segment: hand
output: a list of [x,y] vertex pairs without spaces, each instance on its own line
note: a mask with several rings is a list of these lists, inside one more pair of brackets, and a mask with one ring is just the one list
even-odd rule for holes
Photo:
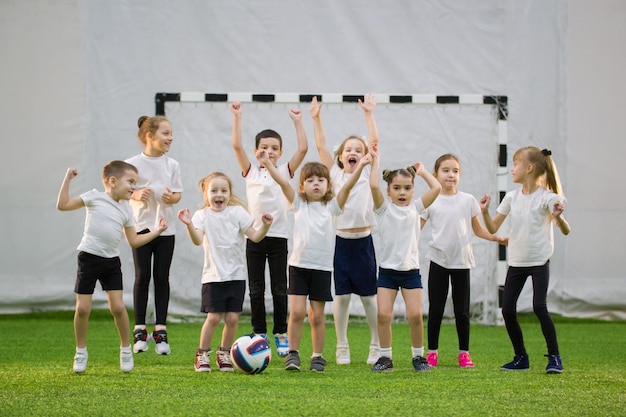
[[263,224],[267,225],[271,225],[273,222],[273,217],[271,214],[267,213],[263,213],[261,217]]
[[311,102],[310,111],[310,113],[313,119],[316,119],[320,117],[321,110],[322,106],[322,104],[318,104],[317,96],[314,96]]
[[133,199],[144,202],[148,200],[153,191],[151,188],[147,187],[135,191],[133,194]]
[[256,157],[259,162],[264,166],[268,166],[267,165],[265,165],[270,163],[268,152],[262,149],[258,149],[256,152]]
[[380,158],[380,155],[378,147],[378,143],[373,143],[369,148],[369,154],[371,154],[374,161],[375,160]]
[[479,205],[481,210],[481,212],[486,212],[488,209],[491,201],[491,197],[489,194],[485,194],[479,201]]
[[421,162],[417,162],[413,164],[413,168],[414,167],[416,171],[416,175],[420,175],[420,176],[425,172],[425,168],[423,164]]
[[496,236],[496,243],[497,241],[500,245],[507,246],[508,246],[509,237]]
[[231,113],[235,116],[241,116],[243,111],[243,108],[241,103],[239,102],[235,102],[230,105],[230,107]]
[[361,158],[359,162],[359,166],[365,166],[373,162],[373,157],[371,153],[368,153]]
[[70,181],[78,175],[78,172],[76,168],[75,168],[69,167],[71,168],[68,168],[65,175],[65,179],[69,181]]
[[161,201],[166,204],[173,204],[173,196],[174,196],[171,190],[167,187],[164,189],[166,190],[163,194],[161,198]]
[[552,216],[555,218],[562,214],[564,212],[565,206],[562,201],[558,201],[554,204],[553,209]]
[[186,209],[181,209],[178,213],[178,217],[180,221],[187,225],[190,225],[191,223],[191,218],[189,209],[185,208]]
[[300,109],[291,108],[293,109],[289,109],[289,115],[290,117],[294,122],[302,120],[302,113]]
[[362,110],[366,113],[372,113],[374,110],[376,106],[376,101],[374,95],[370,93],[369,93],[364,96],[364,101],[361,101],[361,99],[358,99],[358,103]]
[[164,217],[160,217],[159,220],[157,228],[158,232],[161,233],[167,229],[168,227],[167,223]]

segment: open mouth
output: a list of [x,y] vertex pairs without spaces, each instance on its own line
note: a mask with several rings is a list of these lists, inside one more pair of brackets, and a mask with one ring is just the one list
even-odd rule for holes
[[352,167],[353,167],[357,164],[357,160],[356,157],[349,157],[348,160],[348,164]]

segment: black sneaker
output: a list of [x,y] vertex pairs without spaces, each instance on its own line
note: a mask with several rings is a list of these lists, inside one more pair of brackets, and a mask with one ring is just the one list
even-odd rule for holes
[[300,360],[298,351],[290,351],[286,357],[285,362],[285,370],[290,371],[299,371],[300,369]]
[[165,330],[154,330],[152,334],[152,338],[156,345],[155,350],[156,353],[162,355],[169,355],[171,351],[170,346],[168,342],[167,331]]
[[530,367],[529,364],[529,357],[526,353],[521,355],[515,355],[512,361],[502,366],[500,369],[504,371],[528,371]]
[[374,365],[371,370],[373,372],[393,372],[393,362],[391,358],[387,357],[383,357],[381,356]]
[[548,359],[548,363],[546,367],[546,373],[551,374],[562,373],[564,369],[563,369],[561,357],[558,355],[551,355],[547,354],[549,355],[545,355]]
[[320,356],[318,356],[311,358],[311,360],[310,371],[317,372],[324,372],[326,364],[326,362],[324,358]]
[[148,344],[147,342],[148,338],[147,331],[144,327],[144,329],[138,329],[134,330],[133,335],[134,340],[133,345],[133,352],[136,353],[144,352],[148,350]]
[[415,372],[419,372],[430,371],[430,367],[425,357],[419,356],[415,356],[412,360],[413,367]]

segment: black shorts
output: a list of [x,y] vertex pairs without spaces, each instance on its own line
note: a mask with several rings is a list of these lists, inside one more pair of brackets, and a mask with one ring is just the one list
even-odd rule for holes
[[315,301],[332,301],[331,284],[331,279],[332,273],[329,271],[324,271],[312,269],[301,268],[293,266],[289,266],[289,281],[288,294],[293,295],[308,295],[310,300]]
[[236,281],[214,282],[206,283],[202,284],[202,301],[201,312],[205,313],[238,312],[242,311],[246,285],[246,280],[234,280]]
[[82,251],[78,252],[78,266],[74,292],[78,294],[93,294],[96,286],[96,282],[100,281],[101,286],[104,291],[117,290],[123,290],[123,284],[121,268],[121,263],[119,257],[109,258],[105,258]]
[[376,287],[393,289],[397,290],[402,288],[407,289],[419,289],[423,288],[420,271],[419,269],[404,271],[400,271],[389,269],[379,268],[379,275]]

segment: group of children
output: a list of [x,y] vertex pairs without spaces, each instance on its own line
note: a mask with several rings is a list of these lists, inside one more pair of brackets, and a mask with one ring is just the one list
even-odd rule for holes
[[[416,372],[427,371],[438,365],[439,334],[450,282],[459,344],[458,364],[464,369],[475,366],[469,354],[470,270],[475,264],[472,252],[470,228],[478,237],[509,246],[509,266],[504,289],[503,316],[515,353],[513,361],[502,366],[501,370],[528,370],[530,365],[516,313],[517,301],[528,275],[533,279],[533,304],[548,346],[548,373],[563,372],[554,325],[547,310],[548,266],[553,250],[553,221],[564,235],[569,233],[559,178],[549,150],[530,147],[519,149],[513,157],[513,181],[523,186],[506,194],[493,218],[489,214],[490,197],[487,193],[479,202],[471,195],[457,190],[461,169],[458,157],[448,153],[438,158],[431,174],[420,161],[405,169],[383,170],[386,191],[380,188],[379,136],[373,113],[377,104],[373,95],[367,94],[358,103],[365,116],[370,142],[353,135],[343,141],[333,156],[327,147],[321,119],[322,104],[314,96],[310,109],[320,161],[303,164],[296,189],[290,182],[306,155],[308,147],[300,109],[288,110],[297,134],[297,150],[286,164],[278,164],[282,153],[282,136],[270,129],[256,135],[253,163],[242,146],[242,103],[232,103],[232,146],[246,183],[247,204],[233,193],[231,179],[222,172],[213,172],[198,182],[205,206],[193,213],[185,208],[175,213],[173,205],[180,201],[183,190],[179,163],[166,156],[172,142],[172,125],[162,116],[139,118],[139,136],[145,151],[125,161],[111,161],[103,171],[104,192],[94,190],[69,198],[69,184],[78,172],[69,167],[60,190],[57,206],[60,210],[87,209],[84,235],[79,247],[76,293],[74,373],[85,372],[87,364],[86,336],[93,292],[98,280],[105,291],[121,339],[120,366],[123,373],[133,370],[133,354],[148,350],[148,341],[154,341],[157,354],[170,354],[166,325],[169,296],[169,271],[173,254],[176,216],[185,225],[191,242],[204,248],[201,311],[207,313],[196,352],[195,371],[211,372],[209,356],[214,333],[223,318],[224,326],[215,361],[220,371],[233,371],[229,350],[235,338],[248,280],[253,332],[268,339],[265,305],[265,267],[268,263],[274,316],[272,332],[278,355],[285,357],[285,370],[301,370],[300,347],[304,319],[309,316],[312,344],[311,371],[324,371],[325,303],[332,300],[337,343],[335,359],[337,365],[350,365],[351,357],[347,334],[351,294],[360,296],[370,331],[368,362],[374,372],[393,372],[391,323],[398,290],[403,294],[410,331],[412,365]],[[133,249],[136,275],[134,289],[135,325],[131,352],[129,319],[123,302],[119,247],[123,233]],[[429,273],[428,352],[424,350],[421,279],[418,249],[421,228],[429,221],[433,232],[428,251]],[[156,323],[150,336],[145,325],[150,278],[154,276]],[[417,175],[425,181],[429,190],[414,199],[414,180]],[[507,239],[494,234],[510,214],[510,230]],[[288,213],[293,214],[293,227],[290,231]],[[486,229],[477,218],[481,212]],[[288,257],[288,238],[293,246]],[[335,298],[330,291],[333,278]]]

